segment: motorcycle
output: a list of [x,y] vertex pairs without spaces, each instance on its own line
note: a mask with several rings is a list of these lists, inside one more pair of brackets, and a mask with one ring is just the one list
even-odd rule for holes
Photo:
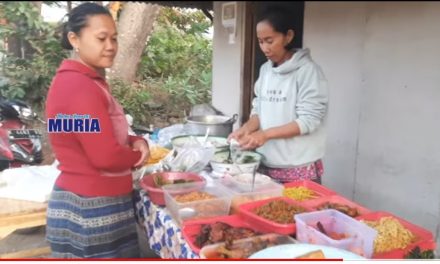
[[30,128],[30,121],[38,120],[43,123],[44,121],[38,118],[37,114],[33,111],[29,105],[19,100],[11,100],[0,96],[0,171],[8,168],[19,167],[26,165],[33,165],[40,164],[43,160],[41,135],[40,131]]

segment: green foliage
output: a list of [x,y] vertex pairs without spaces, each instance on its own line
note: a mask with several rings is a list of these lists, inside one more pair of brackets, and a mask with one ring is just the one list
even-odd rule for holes
[[[162,7],[160,13],[141,59],[136,83],[126,84],[119,80],[112,80],[111,85],[113,94],[129,114],[133,116],[136,124],[150,124],[154,112],[147,106],[151,102],[164,106],[160,109],[168,113],[175,112],[181,113],[192,105],[211,101],[212,65],[212,40],[206,37],[208,30],[212,25],[202,12],[183,9]],[[0,18],[6,18],[8,24],[0,27],[0,41],[15,38],[25,44],[27,49],[24,58],[0,49],[0,95],[23,100],[30,102],[35,107],[42,106],[50,83],[60,63],[68,54],[60,45],[61,33],[59,25],[54,25],[43,21],[34,3],[30,2],[0,2]],[[51,1],[45,1],[46,4],[57,5],[61,2]]]
[[162,83],[162,87],[170,94],[170,102],[174,105],[176,109],[188,108],[195,104],[209,102],[211,98],[212,68],[212,41],[205,36],[211,25],[210,22],[201,11],[194,11],[176,8],[166,8],[162,8],[147,46],[141,60],[138,75],[143,80],[153,79],[155,82]]
[[151,117],[145,103],[149,100],[151,96],[149,92],[148,84],[144,82],[138,82],[130,84],[125,83],[123,80],[114,79],[109,82],[112,94],[124,108],[124,112],[132,116],[136,123],[144,124],[148,122]]
[[0,39],[7,39],[15,38],[22,48],[26,48],[24,57],[9,53],[5,50],[0,50],[4,57],[0,60],[1,74],[6,80],[0,87],[0,94],[11,98],[22,99],[30,102],[34,105],[41,106],[44,100],[48,88],[58,66],[62,59],[66,58],[67,54],[62,48],[60,44],[60,33],[57,29],[57,26],[43,21],[35,4],[31,2],[0,2],[0,17],[7,18],[7,25],[2,26],[0,32]]

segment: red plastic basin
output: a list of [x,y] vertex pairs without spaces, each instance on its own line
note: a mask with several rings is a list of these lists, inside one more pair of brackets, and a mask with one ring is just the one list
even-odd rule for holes
[[301,202],[301,206],[302,205],[312,211],[316,211],[321,206],[325,204],[326,202],[349,206],[349,207],[356,208],[359,214],[359,216],[366,214],[368,214],[372,212],[372,210],[366,208],[342,196],[338,195],[333,195],[331,196],[326,196],[316,199]]
[[373,254],[373,259],[403,259],[406,254],[417,246],[419,246],[421,250],[435,250],[436,244],[434,241],[433,234],[429,231],[423,228],[411,223],[388,212],[378,211],[379,212],[374,212],[357,217],[355,218],[358,220],[375,221],[379,221],[382,217],[386,217],[391,216],[397,220],[416,237],[416,240],[403,249],[397,249],[386,252]]
[[[334,191],[324,186],[309,180],[300,180],[302,181],[297,181],[284,184],[284,188],[303,187],[307,188],[315,192],[318,196],[318,197],[313,199],[301,201],[298,201],[299,202],[311,201],[319,198],[324,197],[335,195],[337,195],[338,194]],[[297,201],[295,200],[296,199],[291,198],[290,199]]]
[[185,240],[186,240],[190,247],[195,253],[199,254],[201,248],[195,245],[196,235],[200,232],[202,224],[212,224],[218,222],[226,223],[233,227],[240,227],[247,228],[251,229],[255,231],[255,229],[251,227],[251,225],[242,220],[238,215],[230,215],[226,216],[221,216],[198,220],[194,220],[184,221],[182,229],[182,234]]
[[[163,178],[167,180],[177,180],[181,179],[188,180],[193,180],[192,184],[193,183],[201,183],[194,186],[194,190],[201,188],[206,184],[206,180],[201,176],[197,174],[193,173],[183,172],[160,172],[156,173],[150,174],[142,178],[140,182],[140,186],[147,192],[149,196],[151,201],[156,205],[165,206],[164,192],[162,187],[157,187],[154,181],[154,177],[161,174]],[[192,190],[187,188],[181,192],[183,192],[187,192]],[[177,190],[172,192],[179,195],[180,191]]]
[[[282,224],[278,223],[264,218],[258,215],[253,212],[256,208],[260,207],[272,201],[276,201],[281,200],[286,202],[289,204],[297,206],[304,208],[306,212],[311,211],[304,207],[299,203],[289,198],[285,197],[274,197],[276,198],[271,198],[243,204],[239,206],[239,214],[243,219],[245,221],[252,224],[252,227],[256,230],[263,233],[275,233],[285,235],[295,234],[296,230],[296,223]],[[294,214],[292,214],[292,219],[294,218]]]

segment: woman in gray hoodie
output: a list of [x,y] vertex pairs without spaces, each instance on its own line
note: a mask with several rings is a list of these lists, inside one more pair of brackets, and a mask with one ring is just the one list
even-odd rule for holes
[[264,157],[260,172],[270,176],[275,180],[284,183],[298,180],[307,179],[321,183],[323,168],[321,159],[324,155],[325,147],[325,138],[324,125],[328,104],[328,98],[327,81],[320,67],[312,60],[308,49],[294,49],[292,44],[294,36],[294,31],[290,24],[290,14],[282,8],[274,7],[267,9],[258,21],[256,31],[260,47],[268,61],[261,66],[259,77],[255,84],[254,90],[256,96],[253,100],[250,118],[243,126],[229,135],[229,139],[235,138],[243,149],[257,149]]

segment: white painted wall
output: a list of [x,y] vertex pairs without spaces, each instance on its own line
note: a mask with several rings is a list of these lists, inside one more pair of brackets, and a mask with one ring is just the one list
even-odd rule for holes
[[[227,2],[214,2],[214,26],[213,49],[213,60],[212,101],[213,106],[229,116],[236,114],[241,115],[242,88],[243,82],[243,55],[244,43],[243,39],[244,27],[244,23],[242,23],[244,16],[244,2],[237,2],[237,29],[235,43],[230,45],[229,40],[229,32],[222,26],[221,17],[222,4]],[[234,129],[238,128],[238,120],[234,125]]]
[[328,148],[324,163],[326,168],[324,183],[343,194],[375,210],[386,210],[433,231],[440,245],[440,142],[439,138],[440,123],[436,122],[440,114],[439,100],[440,96],[440,36],[438,28],[440,24],[440,2],[306,2],[304,30],[304,46],[311,48],[313,58],[322,66],[330,84],[330,102],[328,128]]
[[[426,228],[433,232],[440,248],[440,142],[439,138],[440,124],[437,120],[440,115],[440,36],[439,32],[440,18],[440,2],[306,2],[304,28],[304,47],[310,48],[313,59],[321,65],[328,79],[330,88],[330,101],[328,121],[328,144],[324,163],[325,169],[324,184],[344,195],[372,209],[388,211]],[[236,44],[229,45],[227,33],[221,25],[220,15],[215,15],[213,73],[213,105],[230,115],[240,112],[241,107],[243,28],[238,29]],[[221,14],[220,2],[214,2],[214,14]],[[239,22],[244,16],[243,4],[239,2]]]

